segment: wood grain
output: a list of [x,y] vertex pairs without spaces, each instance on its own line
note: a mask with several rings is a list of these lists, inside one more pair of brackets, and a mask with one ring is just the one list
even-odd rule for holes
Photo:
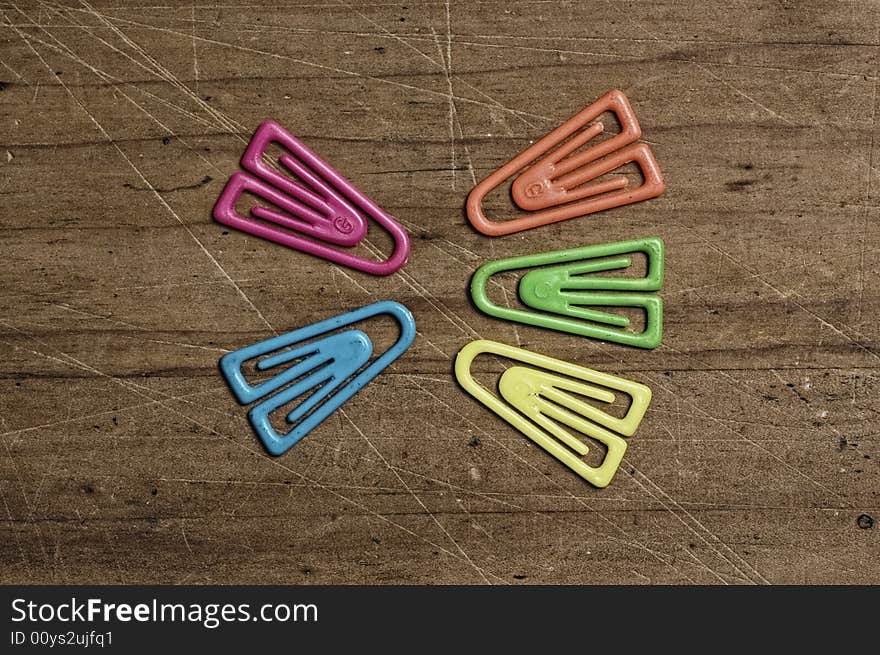
[[[876,3],[790,2],[541,2],[223,2],[0,1],[0,445],[0,583],[880,583],[880,420],[880,244],[876,126],[880,12]],[[228,230],[212,221],[210,210],[255,127],[267,117],[282,122],[403,222],[413,235],[412,259],[398,275],[376,279]],[[461,207],[474,182],[612,87],[628,94],[668,181],[663,198],[504,238],[484,238],[467,225]],[[415,314],[420,334],[406,355],[293,450],[277,460],[264,454],[216,369],[222,352],[385,297],[405,303]],[[461,392],[450,370],[457,349],[477,336],[514,343],[649,384],[655,399],[611,487],[592,489]],[[662,236],[667,246],[665,345],[649,353],[495,320],[476,312],[465,291],[472,271],[487,259],[648,235]]]

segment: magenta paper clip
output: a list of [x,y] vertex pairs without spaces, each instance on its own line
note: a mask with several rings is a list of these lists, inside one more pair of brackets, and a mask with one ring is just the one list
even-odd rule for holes
[[[214,208],[214,217],[218,222],[253,235],[365,272],[377,275],[388,275],[400,269],[409,258],[410,244],[407,233],[392,217],[279,124],[272,120],[261,123],[242,157],[242,165],[249,173],[236,173],[232,175]],[[355,246],[363,241],[367,230],[367,217],[371,217],[390,234],[395,244],[392,254],[384,261],[365,259],[331,246]],[[262,159],[270,143],[279,144],[289,150],[280,156],[280,163],[298,177],[297,181],[272,168]],[[238,213],[235,206],[244,191],[255,194],[282,211],[260,206],[251,207],[249,216]]]

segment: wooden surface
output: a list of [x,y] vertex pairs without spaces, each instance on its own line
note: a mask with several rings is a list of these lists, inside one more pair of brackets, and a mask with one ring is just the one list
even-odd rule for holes
[[[715,2],[381,2],[176,3],[169,0],[1,1],[0,6],[0,198],[0,583],[880,583],[880,442],[878,157],[876,125],[880,13],[877,3]],[[398,275],[374,279],[221,227],[209,212],[256,125],[267,117],[279,120],[401,220],[413,236],[412,259]],[[473,183],[612,87],[628,94],[669,183],[663,198],[495,240],[475,233],[464,220],[462,204]],[[216,369],[223,351],[386,297],[405,303],[415,314],[420,334],[406,355],[294,449],[278,460],[265,455]],[[476,336],[510,342],[646,383],[655,391],[653,403],[612,486],[600,491],[587,485],[463,393],[450,373],[453,354]],[[663,236],[667,245],[665,344],[643,351],[498,321],[477,313],[465,292],[472,271],[487,259],[648,235]],[[487,358],[480,370],[498,375],[502,365]]]

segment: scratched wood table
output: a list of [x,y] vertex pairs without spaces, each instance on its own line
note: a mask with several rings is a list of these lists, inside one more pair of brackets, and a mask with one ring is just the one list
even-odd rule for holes
[[[880,8],[876,3],[714,2],[381,2],[177,3],[170,0],[2,0],[0,34],[0,583],[880,583],[880,396],[880,240],[876,142]],[[412,260],[398,274],[378,279],[224,228],[211,219],[211,208],[256,126],[268,117],[279,120],[397,217],[413,236]],[[612,87],[628,94],[669,184],[662,198],[507,237],[489,239],[469,228],[462,210],[473,183]],[[217,370],[222,353],[382,298],[410,306],[419,326],[413,347],[394,365],[284,457],[266,456]],[[655,399],[611,486],[595,490],[462,392],[452,376],[452,357],[478,336],[520,345],[648,384]],[[495,320],[476,311],[465,292],[473,270],[488,259],[652,235],[667,242],[663,346],[645,351]],[[501,192],[489,204],[499,218],[511,205]],[[480,375],[498,375],[502,362],[486,359]],[[514,277],[501,282],[514,303]]]

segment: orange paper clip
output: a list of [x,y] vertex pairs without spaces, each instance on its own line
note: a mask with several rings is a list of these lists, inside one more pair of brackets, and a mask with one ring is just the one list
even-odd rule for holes
[[[629,102],[621,91],[613,90],[565,122],[479,183],[469,194],[466,207],[468,219],[477,230],[489,236],[501,236],[659,196],[665,191],[665,182],[650,148],[646,143],[634,144],[641,137],[641,129]],[[486,195],[527,166],[512,184],[511,193],[516,204],[522,209],[533,213],[503,221],[491,221],[485,215],[481,205]],[[606,111],[614,112],[622,126],[619,133],[577,154],[571,154],[604,131],[602,122],[590,123]],[[620,175],[598,182],[591,181],[629,163],[637,163],[645,180],[638,187],[630,188],[627,178]]]

